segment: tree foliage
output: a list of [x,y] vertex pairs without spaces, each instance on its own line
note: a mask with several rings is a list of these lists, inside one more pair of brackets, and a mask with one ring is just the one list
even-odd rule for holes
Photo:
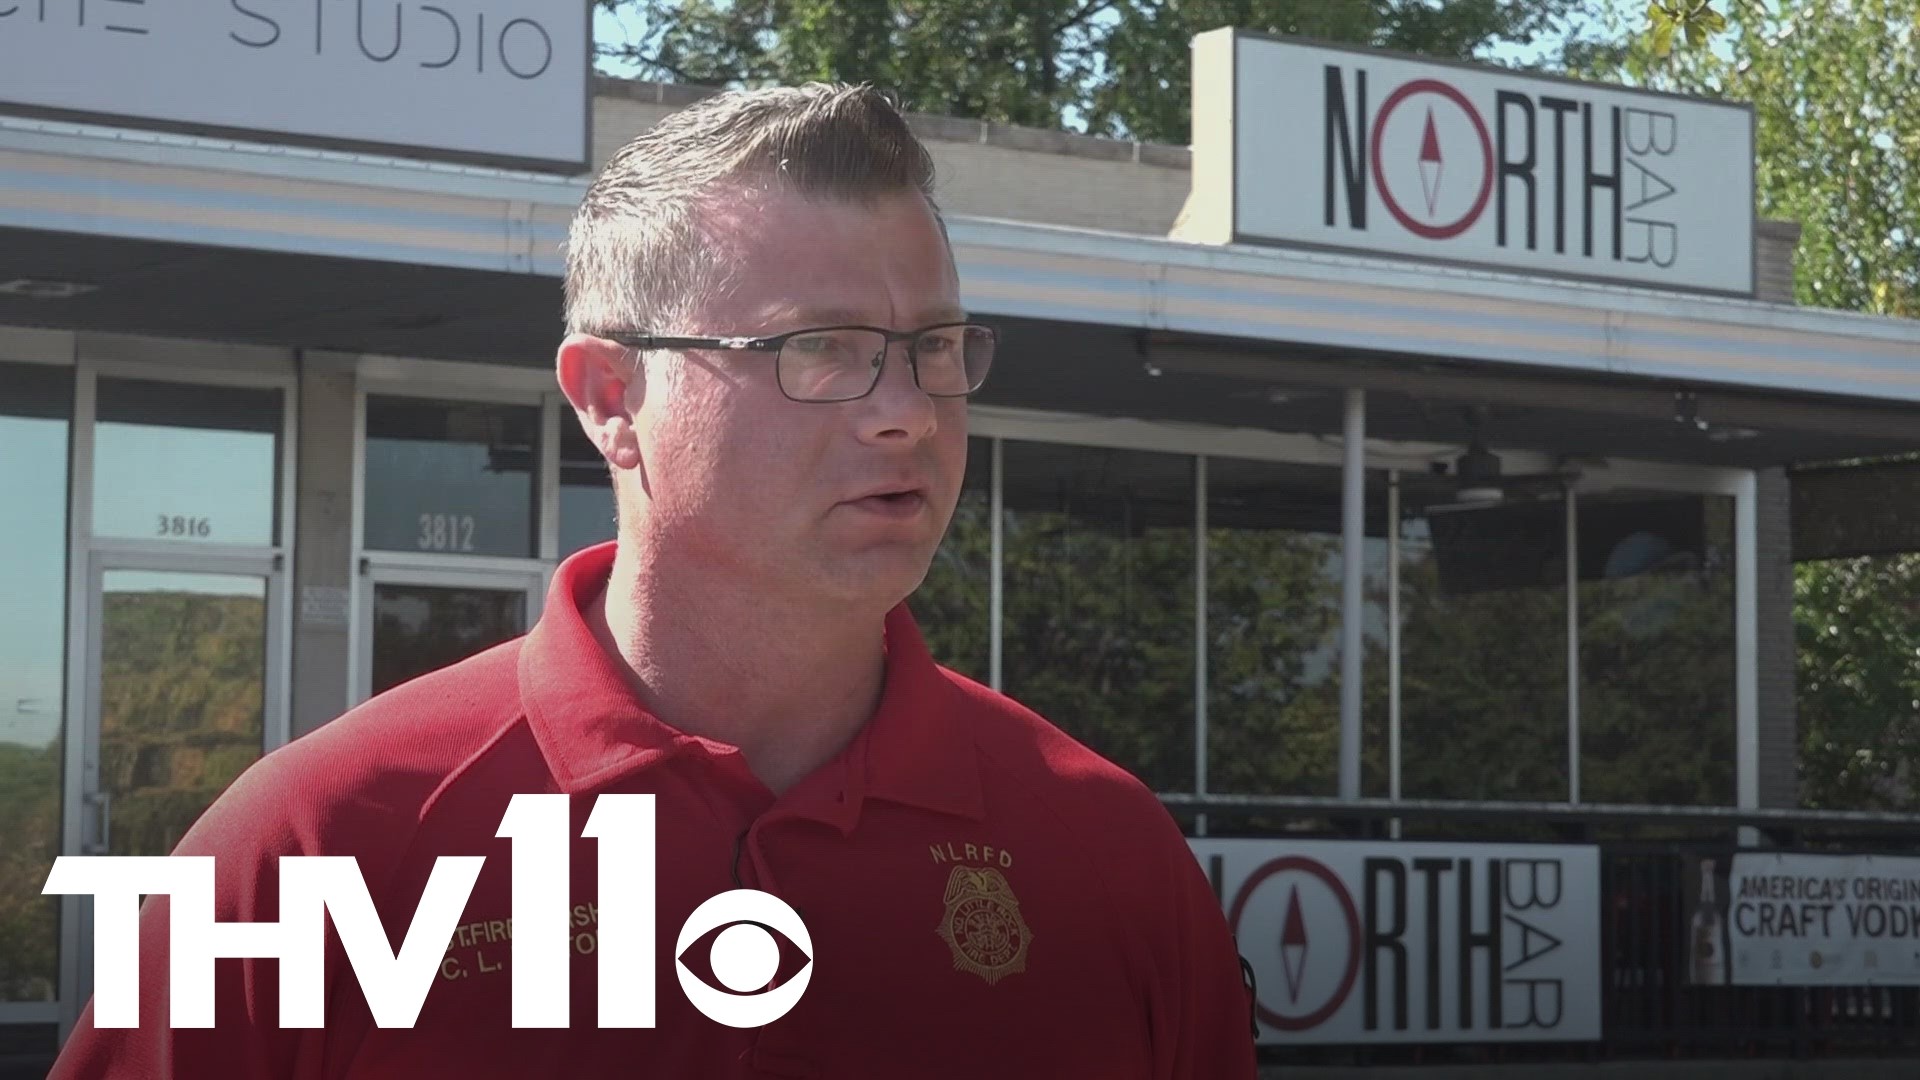
[[1647,13],[1650,50],[1658,57],[1670,56],[1677,38],[1689,48],[1702,48],[1712,36],[1727,27],[1726,17],[1713,7],[1712,0],[1650,0]]
[[108,593],[103,610],[100,726],[101,786],[114,794],[110,854],[168,854],[196,819],[241,772],[260,756],[263,746],[265,606],[262,598],[159,591]]
[[1588,73],[1664,89],[1752,103],[1756,116],[1756,192],[1761,215],[1798,222],[1803,230],[1796,258],[1797,289],[1802,304],[1909,317],[1920,316],[1920,142],[1920,0],[1736,0],[1727,7],[1728,31],[1703,48],[1678,49],[1663,59],[1646,38],[1610,55],[1596,57]]
[[57,984],[58,898],[42,896],[39,891],[59,849],[61,747],[57,741],[39,747],[0,742],[0,828],[6,831],[0,843],[0,1002],[53,1001]]
[[[1799,222],[1802,232],[1795,265],[1797,297],[1802,304],[1912,318],[1920,313],[1920,75],[1920,0],[1733,0],[1726,4],[1726,30],[1661,57],[1655,40],[1643,39],[1596,64],[1595,72],[1660,88],[1750,102],[1756,114],[1756,188],[1760,214]],[[1837,809],[1915,805],[1915,774],[1920,765],[1920,556],[1909,554],[1805,563],[1795,568],[1802,796],[1809,805]]]
[[1804,797],[1810,806],[1838,809],[1911,809],[1920,772],[1920,553],[1803,563],[1795,573]]
[[1494,45],[1536,43],[1592,0],[1366,0],[992,0],[597,0],[599,7],[633,30],[627,40],[599,42],[602,57],[635,65],[644,77],[712,85],[787,84],[810,80],[870,81],[899,95],[908,108],[930,113],[1183,144],[1188,141],[1190,39],[1197,33],[1223,26],[1379,47],[1453,59],[1483,58]]

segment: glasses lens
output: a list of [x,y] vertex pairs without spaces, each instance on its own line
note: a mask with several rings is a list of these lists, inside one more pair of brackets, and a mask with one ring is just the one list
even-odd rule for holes
[[887,343],[884,336],[873,331],[852,329],[836,329],[802,334],[787,340],[778,356],[779,376],[782,391],[791,398],[803,401],[830,401],[849,400],[863,396],[872,388],[883,360]]
[[993,361],[995,341],[992,331],[985,327],[974,325],[957,325],[932,329],[916,341],[919,383],[926,393],[937,396],[958,396],[973,393],[983,382]]

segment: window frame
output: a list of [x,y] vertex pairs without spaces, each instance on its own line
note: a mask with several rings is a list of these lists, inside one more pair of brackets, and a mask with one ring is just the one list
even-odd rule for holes
[[[1207,538],[1208,460],[1221,457],[1301,465],[1341,466],[1344,452],[1339,443],[1310,435],[1235,428],[1207,429],[1128,418],[1101,418],[1024,409],[975,405],[971,409],[969,435],[989,439],[993,448],[992,493],[994,540],[989,608],[992,685],[1000,689],[1003,610],[1001,537],[1004,441],[1017,440],[1080,446],[1161,451],[1195,458],[1196,598],[1195,633],[1195,772],[1188,790],[1160,794],[1229,795],[1254,793],[1210,791],[1207,784]],[[1564,505],[1570,543],[1576,543],[1579,496],[1620,489],[1676,494],[1731,496],[1734,501],[1734,739],[1736,755],[1735,807],[1758,807],[1757,548],[1757,475],[1752,470],[1697,466],[1624,458],[1609,458],[1609,467],[1580,478]],[[1569,748],[1567,806],[1580,804],[1579,617],[1576,547],[1569,547],[1566,719]],[[1364,447],[1367,472],[1382,472],[1392,491],[1398,472],[1425,472],[1431,460],[1458,449],[1449,444],[1370,442]],[[1398,798],[1399,686],[1399,635],[1395,632],[1389,652],[1389,789]],[[1544,471],[1555,467],[1550,455],[1511,451],[1502,455],[1514,473]],[[1393,584],[1398,585],[1400,505],[1394,497],[1389,532]],[[1389,623],[1397,628],[1400,595],[1391,589]]]
[[[352,446],[351,545],[352,584],[348,594],[349,643],[346,693],[350,708],[370,696],[373,586],[379,583],[435,585],[456,581],[463,586],[510,590],[529,588],[528,627],[536,620],[558,562],[559,434],[565,398],[554,389],[549,370],[369,355],[360,357],[355,366]],[[446,552],[389,551],[365,546],[366,509],[367,413],[369,397],[399,397],[431,402],[500,404],[536,408],[539,426],[535,487],[536,547],[531,556],[495,556]]]

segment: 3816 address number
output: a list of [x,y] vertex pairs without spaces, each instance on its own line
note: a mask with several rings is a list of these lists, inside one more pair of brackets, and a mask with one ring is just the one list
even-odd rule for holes
[[210,519],[203,517],[199,518],[181,515],[163,515],[158,515],[157,535],[166,537],[189,538],[208,538],[211,533]]

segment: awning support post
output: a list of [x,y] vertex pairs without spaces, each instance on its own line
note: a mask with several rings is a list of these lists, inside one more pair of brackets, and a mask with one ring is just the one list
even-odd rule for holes
[[1358,799],[1361,793],[1361,752],[1362,660],[1364,621],[1365,391],[1360,389],[1346,390],[1344,428],[1342,562],[1343,570],[1340,711],[1339,794],[1342,799]]

